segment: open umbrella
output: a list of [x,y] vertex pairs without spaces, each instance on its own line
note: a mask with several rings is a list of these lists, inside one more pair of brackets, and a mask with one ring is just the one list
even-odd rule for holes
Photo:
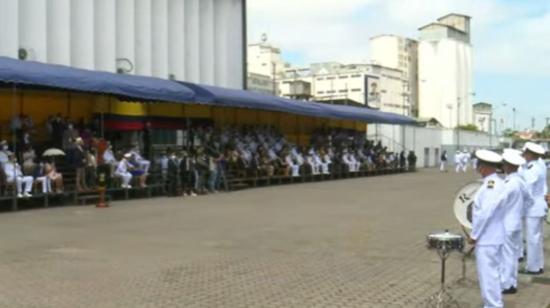
[[56,148],[51,148],[47,150],[41,155],[45,157],[63,156],[66,154],[61,150]]

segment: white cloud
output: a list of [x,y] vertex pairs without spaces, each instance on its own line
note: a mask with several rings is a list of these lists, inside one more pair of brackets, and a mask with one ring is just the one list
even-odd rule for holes
[[437,18],[451,12],[466,14],[472,16],[472,31],[476,71],[481,72],[510,73],[524,73],[550,75],[550,61],[545,60],[550,53],[550,5],[545,5],[544,1],[462,0],[313,0],[250,0],[249,5],[249,42],[258,41],[262,33],[267,33],[270,41],[285,51],[303,55],[305,63],[324,61],[357,62],[368,60],[369,37],[384,33],[390,33],[412,37],[418,37],[417,28],[433,21]]

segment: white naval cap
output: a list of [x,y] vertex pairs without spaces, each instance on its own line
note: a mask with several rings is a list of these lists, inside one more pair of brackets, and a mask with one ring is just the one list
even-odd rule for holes
[[524,147],[524,151],[529,151],[535,154],[542,155],[546,154],[545,153],[545,149],[540,145],[532,142],[527,142]]
[[475,152],[475,156],[477,157],[479,161],[495,164],[497,164],[502,162],[502,157],[498,154],[495,152],[488,150],[487,150],[481,149],[483,150],[478,150]]
[[131,153],[127,153],[123,155],[125,156],[123,157],[127,158],[131,158],[132,154]]
[[519,150],[511,148],[505,148],[503,151],[503,153],[510,152],[510,153],[514,153],[520,156],[524,153],[523,152]]
[[503,154],[502,157],[503,161],[509,164],[517,166],[520,166],[526,163],[525,159],[521,156],[521,152],[518,151],[513,149],[505,149]]

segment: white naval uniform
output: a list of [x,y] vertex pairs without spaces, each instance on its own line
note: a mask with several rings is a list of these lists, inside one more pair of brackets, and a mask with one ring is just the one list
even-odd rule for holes
[[121,188],[130,188],[129,184],[132,178],[132,174],[128,171],[128,163],[126,159],[122,159],[118,164],[115,171],[115,176],[120,177],[122,182],[121,186],[123,187]]
[[544,199],[544,195],[547,190],[546,183],[546,168],[538,161],[530,161],[522,172],[523,178],[534,201],[533,205],[526,208],[525,216],[526,232],[525,236],[527,241],[527,258],[526,271],[537,272],[544,268],[543,243],[543,220],[547,210],[547,205]]
[[462,153],[457,153],[454,155],[455,171],[457,173],[459,173],[462,168]]
[[533,199],[524,181],[518,173],[515,172],[508,175],[505,180],[502,205],[505,209],[504,221],[505,237],[502,253],[502,262],[500,270],[502,290],[504,290],[512,287],[517,288],[518,260],[521,256],[521,235],[523,215],[526,207],[533,205]]
[[[25,194],[30,194],[32,189],[32,185],[34,180],[32,176],[24,176],[21,169],[20,164],[12,162],[6,162],[3,167],[6,178],[6,183],[15,183],[16,185],[17,195],[21,194],[24,190]],[[24,183],[24,188],[22,187]]]
[[504,243],[505,231],[503,221],[505,210],[499,197],[504,189],[504,182],[494,173],[484,178],[483,184],[476,194],[474,200],[473,215],[472,219],[473,227],[471,235],[472,239],[476,240],[476,261],[478,277],[483,301],[485,308],[494,307],[503,307],[502,294],[499,272],[499,267],[501,259],[501,251]]

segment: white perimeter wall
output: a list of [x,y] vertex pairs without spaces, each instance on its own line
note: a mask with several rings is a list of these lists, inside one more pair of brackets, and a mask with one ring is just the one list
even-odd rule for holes
[[66,65],[81,68],[115,72],[120,64],[116,58],[126,58],[133,64],[134,70],[129,73],[167,78],[172,74],[176,79],[243,89],[243,47],[242,0],[0,0],[0,56],[17,58],[19,47],[29,50],[29,60]]
[[430,128],[381,124],[372,124],[368,126],[368,140],[381,140],[384,146],[387,146],[389,151],[397,152],[414,150],[418,158],[417,167],[433,167],[439,165],[439,158],[443,150],[447,150],[448,157],[452,159],[452,154],[458,149],[472,151],[482,148],[494,148],[499,147],[502,142],[509,143],[511,140],[503,140],[483,132],[458,131],[449,129],[435,128]]

